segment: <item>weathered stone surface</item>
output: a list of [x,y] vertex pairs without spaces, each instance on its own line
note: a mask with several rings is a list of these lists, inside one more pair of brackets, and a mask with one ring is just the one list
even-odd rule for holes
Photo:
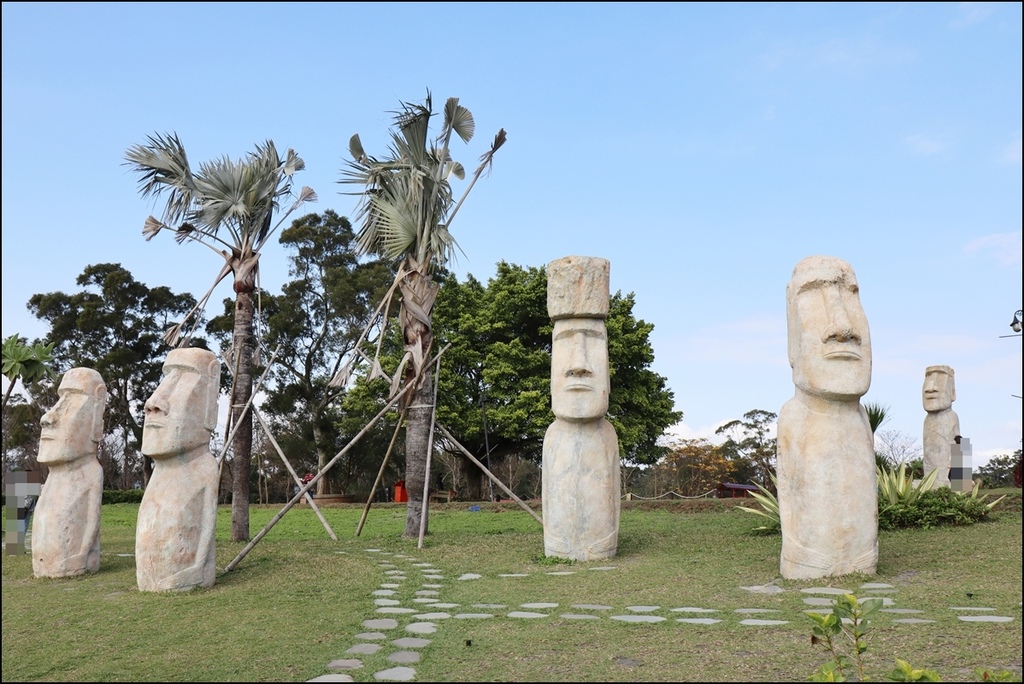
[[164,362],[164,379],[145,405],[142,453],[154,460],[154,471],[139,508],[136,536],[137,583],[140,591],[183,591],[198,587],[212,587],[215,581],[215,532],[218,486],[218,465],[209,448],[211,434],[217,421],[220,363],[212,352],[197,348],[171,350]]
[[550,262],[547,266],[548,288],[547,292],[548,314],[554,320],[581,317],[607,319],[609,305],[610,261],[599,257],[569,256]]
[[103,435],[103,417],[107,395],[103,379],[97,371],[87,368],[72,368],[64,374],[58,389],[59,398],[55,406],[42,417],[38,461],[49,468],[49,474],[37,501],[34,515],[31,552],[33,571],[36,577],[67,577],[98,571],[100,562],[100,527],[103,481],[102,467],[98,460],[98,447]]
[[[778,497],[782,530],[781,576],[790,580],[875,572],[878,549],[877,518],[877,492],[873,438],[866,412],[859,402],[870,386],[872,359],[867,319],[860,302],[858,282],[850,265],[835,257],[811,256],[798,263],[787,287],[788,354],[796,392],[779,413],[777,452]],[[835,501],[841,491],[843,506],[836,508]]]
[[374,679],[381,681],[410,681],[414,679],[416,675],[415,669],[409,667],[399,666],[374,673]]
[[337,659],[330,662],[326,665],[326,669],[337,670],[348,670],[357,669],[363,667],[362,661],[357,659]]
[[954,370],[945,364],[926,367],[922,396],[923,405],[927,413],[923,426],[923,458],[925,475],[935,470],[939,471],[932,488],[950,487],[949,473],[951,466],[953,448],[960,436],[959,416],[950,408],[956,399]]

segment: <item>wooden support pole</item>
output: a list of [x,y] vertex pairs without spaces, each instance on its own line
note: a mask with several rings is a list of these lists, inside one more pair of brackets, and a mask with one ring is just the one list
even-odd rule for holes
[[385,469],[394,446],[401,426],[405,416],[404,409],[400,414],[390,443],[378,473],[373,487],[366,503],[356,530],[355,535],[360,536],[363,527],[372,503],[373,497],[381,483]]
[[518,497],[507,487],[485,466],[462,445],[458,442],[444,426],[438,424],[438,428],[444,436],[462,451],[462,453],[474,463],[478,467],[496,484],[525,510],[529,513],[543,526],[543,519],[537,513]]

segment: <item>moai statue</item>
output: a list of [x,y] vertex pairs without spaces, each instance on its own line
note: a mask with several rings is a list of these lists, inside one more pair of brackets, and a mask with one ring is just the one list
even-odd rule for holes
[[610,389],[606,320],[608,314],[610,263],[602,258],[570,256],[548,263],[548,311],[553,323],[551,383],[552,409],[556,418],[546,432],[543,447],[542,492],[545,556],[585,561],[613,557],[617,550],[620,510],[620,473],[618,440],[614,428],[606,419]]
[[939,471],[932,488],[950,487],[950,473],[953,448],[960,440],[960,428],[958,416],[951,408],[956,398],[954,372],[951,367],[944,365],[934,365],[926,368],[922,395],[924,408],[927,412],[923,426],[923,467],[925,476],[935,470]]
[[198,586],[211,588],[215,581],[215,532],[218,486],[218,464],[209,449],[211,435],[217,421],[220,363],[212,352],[196,348],[171,350],[164,362],[162,383],[145,404],[142,453],[153,459],[154,469],[139,509],[136,533],[137,584],[140,591],[185,591]]
[[98,458],[98,448],[103,436],[103,419],[107,396],[105,384],[98,371],[87,368],[72,368],[65,373],[58,388],[58,402],[42,417],[38,461],[48,467],[49,472],[35,509],[31,549],[33,570],[35,577],[67,577],[98,571],[100,562],[100,528],[103,482],[103,470]]
[[782,407],[778,421],[777,463],[778,497],[782,532],[781,573],[785,579],[817,578],[858,572],[875,574],[878,553],[877,492],[873,438],[866,411],[859,402],[870,386],[872,360],[868,323],[860,302],[858,284],[851,266],[841,259],[824,256],[810,256],[797,263],[787,289],[788,357],[794,373],[795,396]]

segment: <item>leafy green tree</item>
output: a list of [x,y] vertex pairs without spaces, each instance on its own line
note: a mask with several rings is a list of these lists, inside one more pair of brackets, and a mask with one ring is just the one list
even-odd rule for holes
[[[90,367],[100,373],[107,385],[108,399],[105,420],[108,432],[118,432],[122,439],[125,462],[123,487],[130,488],[133,468],[128,461],[132,456],[140,468],[144,463],[139,456],[144,418],[144,404],[159,384],[163,361],[170,348],[162,338],[165,329],[188,312],[196,303],[192,295],[175,293],[166,287],[149,288],[118,263],[88,265],[75,281],[83,289],[74,293],[55,292],[32,295],[27,308],[38,318],[51,326],[45,338],[51,341],[55,368],[62,373],[73,367]],[[196,346],[205,346],[205,340],[198,338],[193,341]]]
[[735,463],[737,479],[754,484],[760,484],[771,489],[776,460],[776,438],[768,436],[777,418],[776,414],[765,410],[755,409],[745,413],[743,418],[730,421],[717,429],[716,434],[724,437],[725,441],[719,448],[727,459]]
[[396,129],[391,132],[391,147],[388,157],[379,160],[366,154],[357,134],[350,139],[349,150],[352,156],[341,182],[363,186],[357,238],[362,253],[378,255],[397,263],[402,301],[399,315],[406,353],[395,375],[411,380],[421,377],[411,397],[406,397],[406,477],[409,495],[404,536],[418,538],[423,510],[423,486],[428,475],[426,467],[434,392],[431,368],[426,368],[433,346],[432,312],[439,288],[431,276],[449,263],[456,243],[450,230],[452,221],[477,180],[491,166],[494,155],[506,140],[504,129],[498,132],[457,203],[450,184],[451,178],[465,179],[465,168],[451,158],[449,150],[453,134],[468,144],[475,131],[473,115],[453,97],[446,100],[440,133],[432,139],[428,126],[433,115],[431,95],[428,91],[424,104],[403,103],[395,118]]
[[[226,156],[201,164],[196,172],[190,166],[183,146],[176,134],[148,136],[146,144],[134,144],[125,153],[126,162],[139,176],[139,190],[142,196],[158,197],[167,192],[167,201],[162,221],[148,216],[143,231],[147,241],[164,229],[172,232],[177,242],[195,241],[208,247],[219,255],[223,264],[211,288],[197,304],[191,319],[197,322],[213,290],[228,275],[232,276],[235,295],[235,310],[231,352],[228,362],[232,366],[231,421],[238,426],[232,444],[232,541],[249,540],[249,477],[252,460],[252,415],[243,410],[252,395],[254,354],[254,293],[257,289],[260,252],[276,230],[292,212],[307,201],[315,201],[317,195],[305,186],[275,225],[274,218],[281,200],[292,195],[292,175],[304,168],[304,161],[290,148],[282,159],[271,140],[259,145],[243,159],[233,160]],[[167,332],[170,344],[187,343],[188,318]]]
[[[383,261],[360,261],[355,249],[353,232],[349,220],[328,209],[322,214],[309,214],[298,219],[280,235],[280,241],[290,252],[289,282],[284,285],[280,295],[262,297],[267,331],[265,342],[268,349],[279,351],[271,369],[263,408],[275,430],[276,438],[290,459],[295,456],[305,470],[320,470],[340,448],[347,436],[340,428],[341,414],[338,400],[345,393],[345,387],[329,384],[352,351],[395,275]],[[317,494],[325,494],[333,483],[343,491],[351,486],[354,473],[342,463],[318,482]],[[233,329],[233,311],[228,305],[225,315],[212,320],[209,325],[225,342]],[[314,454],[314,458],[304,463],[301,454]]]
[[[554,419],[550,406],[551,337],[552,325],[547,312],[547,277],[544,267],[527,268],[499,261],[495,275],[485,286],[471,276],[463,283],[448,275],[444,280],[435,310],[435,334],[440,344],[451,343],[440,366],[438,419],[466,448],[485,464],[488,446],[492,462],[514,456],[540,463],[545,432]],[[666,380],[649,369],[655,357],[648,337],[654,326],[633,316],[634,295],[617,292],[611,296],[607,322],[611,387],[608,416],[617,431],[623,465],[653,464],[668,450],[657,442],[667,428],[680,420],[682,413],[674,410],[673,394],[666,387]],[[479,474],[469,478],[468,496],[480,499]],[[441,444],[455,456],[461,453],[452,445]],[[477,472],[475,466],[464,464],[469,472]]]
[[987,464],[979,467],[976,475],[981,476],[989,488],[1015,486],[1014,471],[1020,468],[1021,458],[1021,449],[1017,449],[1013,455],[1002,455],[991,458]]

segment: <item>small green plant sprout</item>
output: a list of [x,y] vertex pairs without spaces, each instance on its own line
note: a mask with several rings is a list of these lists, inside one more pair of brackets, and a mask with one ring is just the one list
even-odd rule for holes
[[927,681],[932,682],[941,681],[938,673],[932,670],[924,668],[913,668],[907,661],[897,658],[895,660],[896,667],[887,677],[890,681],[907,682]]
[[912,472],[908,472],[906,463],[901,463],[898,469],[884,469],[876,466],[877,483],[880,503],[886,502],[890,505],[901,504],[911,504],[919,498],[923,492],[931,490],[938,473],[938,469],[932,471],[915,485],[912,476]]
[[999,682],[1006,681],[1020,681],[1020,676],[1010,671],[1004,669],[997,672],[984,668],[974,668],[974,673],[978,680],[984,682],[995,681]]
[[[781,522],[777,497],[772,491],[766,488],[759,483],[755,483],[761,493],[752,492],[751,496],[762,506],[761,510],[738,505],[737,508],[743,511],[764,517],[768,520],[767,524],[754,528],[753,532],[768,534],[774,534],[781,531]],[[769,474],[773,484],[777,488],[777,477],[773,474]]]
[[[815,622],[812,632],[811,643],[822,648],[828,652],[830,660],[823,664],[809,677],[807,681],[846,681],[854,673],[857,681],[865,681],[863,654],[868,650],[864,638],[868,631],[869,617],[882,607],[883,601],[879,598],[869,598],[862,601],[852,594],[843,594],[833,601],[833,609],[829,614],[809,613],[809,617]],[[848,641],[852,647],[852,658],[842,651],[843,641]]]

